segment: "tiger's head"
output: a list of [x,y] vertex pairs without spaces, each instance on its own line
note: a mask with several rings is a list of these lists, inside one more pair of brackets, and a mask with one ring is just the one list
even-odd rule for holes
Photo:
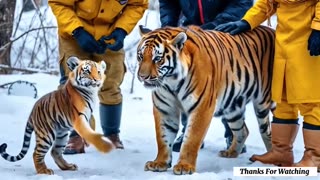
[[82,88],[87,89],[99,89],[102,85],[105,78],[105,75],[106,65],[104,61],[98,62],[100,63],[89,60],[81,60],[76,57],[70,57],[67,61],[67,63],[68,67],[71,71],[69,75],[69,79],[71,82],[73,86]]
[[137,74],[139,81],[143,82],[143,85],[147,88],[153,89],[159,87],[160,87],[169,82],[174,81],[181,79],[186,76],[186,66],[181,59],[182,59],[182,50],[187,39],[187,36],[185,32],[181,31],[181,29],[169,28],[169,27],[165,30],[161,29],[150,31],[152,30],[139,26],[142,38],[139,43],[137,49],[137,58],[139,66]]

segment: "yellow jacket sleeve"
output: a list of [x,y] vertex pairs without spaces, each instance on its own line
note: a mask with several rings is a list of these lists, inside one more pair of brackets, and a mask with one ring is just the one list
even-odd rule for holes
[[131,32],[137,23],[142,17],[144,13],[144,12],[148,7],[148,0],[128,0],[128,2],[126,6],[123,11],[122,15],[120,17],[115,23],[115,27],[124,29],[128,34]]
[[320,30],[320,0],[318,0],[316,5],[315,8],[315,16],[312,22],[311,27],[313,29]]
[[[243,18],[245,20],[250,24],[251,28],[252,29],[253,29],[258,26],[273,15],[276,11],[276,5],[274,4],[271,6],[269,6],[268,2],[268,0],[259,0],[248,10]],[[269,7],[268,9],[268,5]]]
[[79,1],[77,0],[50,0],[48,1],[50,8],[51,6],[52,11],[55,16],[56,17],[60,33],[66,33],[71,35],[72,31],[78,27],[83,26],[82,22],[79,19],[76,15],[73,9],[74,7],[75,2]]

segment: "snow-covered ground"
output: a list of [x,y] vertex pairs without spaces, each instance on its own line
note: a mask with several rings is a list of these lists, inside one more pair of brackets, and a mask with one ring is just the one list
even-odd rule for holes
[[[248,152],[235,159],[227,159],[218,157],[218,151],[225,148],[225,142],[223,137],[224,129],[219,119],[213,119],[205,140],[205,148],[199,151],[199,155],[197,163],[197,172],[192,175],[177,176],[173,175],[172,168],[165,172],[144,172],[144,163],[155,158],[157,151],[151,101],[149,90],[144,89],[140,83],[136,80],[135,91],[133,94],[129,94],[131,79],[131,74],[127,73],[122,87],[124,100],[123,115],[121,127],[121,137],[125,146],[125,150],[115,150],[108,154],[102,154],[98,152],[91,146],[86,149],[86,154],[64,156],[69,161],[75,163],[79,166],[79,171],[61,171],[54,163],[50,155],[46,156],[47,165],[55,171],[55,175],[51,176],[43,175],[36,175],[33,163],[32,155],[34,144],[34,135],[28,154],[20,161],[12,163],[4,160],[0,157],[0,179],[7,180],[25,180],[30,179],[35,180],[60,180],[64,179],[75,180],[98,180],[121,179],[141,180],[148,179],[164,180],[183,179],[201,179],[206,180],[210,179],[214,180],[221,179],[270,179],[303,179],[304,177],[237,177],[233,176],[233,167],[245,166],[249,167],[266,166],[259,163],[250,164],[248,158],[254,153],[262,153],[265,151],[264,146],[259,134],[252,107],[249,103],[246,115],[246,122],[250,130],[250,134],[246,143]],[[36,100],[36,99],[29,97],[7,95],[7,89],[0,89],[0,117],[1,121],[0,132],[0,145],[4,142],[8,144],[7,152],[13,155],[18,153],[22,145],[25,124],[28,116]],[[39,93],[39,97],[57,88],[59,77],[43,74],[34,74],[32,75],[0,75],[0,84],[17,80],[26,80],[31,82],[35,82]],[[301,158],[303,151],[303,142],[300,130],[296,141],[294,151],[296,162]],[[178,153],[173,153],[173,166],[178,158]],[[98,107],[93,110],[95,115],[99,120]],[[97,131],[101,132],[100,124],[97,124]],[[320,179],[319,177],[307,177],[313,180]]]

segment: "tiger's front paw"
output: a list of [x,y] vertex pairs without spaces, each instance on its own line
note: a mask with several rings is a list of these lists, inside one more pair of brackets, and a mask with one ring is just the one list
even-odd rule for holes
[[219,156],[221,157],[228,158],[237,158],[239,154],[238,155],[237,151],[233,150],[223,150],[219,152]]
[[161,172],[168,171],[166,170],[172,166],[170,165],[165,162],[151,161],[147,161],[149,162],[146,162],[144,169],[146,171]]
[[175,175],[193,174],[195,171],[195,166],[189,163],[183,163],[181,162],[179,163],[173,167],[173,171]]
[[106,137],[103,137],[105,136],[98,134],[100,135],[96,135],[94,140],[93,143],[94,145],[98,150],[99,151],[103,153],[107,153],[114,149],[115,149],[115,147],[111,141],[111,140]]

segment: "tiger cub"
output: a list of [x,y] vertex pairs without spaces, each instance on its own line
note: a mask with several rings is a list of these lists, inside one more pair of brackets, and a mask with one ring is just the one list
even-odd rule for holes
[[68,140],[68,131],[73,128],[88,142],[96,147],[100,151],[104,153],[111,151],[114,147],[110,140],[92,130],[88,122],[93,110],[93,107],[97,98],[97,93],[103,82],[105,77],[104,72],[106,68],[106,65],[104,61],[97,63],[90,60],[80,60],[75,57],[70,57],[66,63],[71,71],[67,82],[63,87],[58,90],[49,93],[40,98],[35,104],[28,119],[25,130],[23,146],[20,153],[16,156],[12,156],[6,153],[7,144],[3,143],[0,147],[0,154],[5,160],[13,162],[21,160],[25,155],[29,149],[31,136],[32,132],[35,131],[36,145],[33,155],[33,157],[35,168],[38,174],[52,174],[54,173],[52,169],[48,169],[45,163],[44,157],[52,145],[51,155],[58,167],[62,170],[77,170],[77,165],[68,163],[63,157],[62,153]]

